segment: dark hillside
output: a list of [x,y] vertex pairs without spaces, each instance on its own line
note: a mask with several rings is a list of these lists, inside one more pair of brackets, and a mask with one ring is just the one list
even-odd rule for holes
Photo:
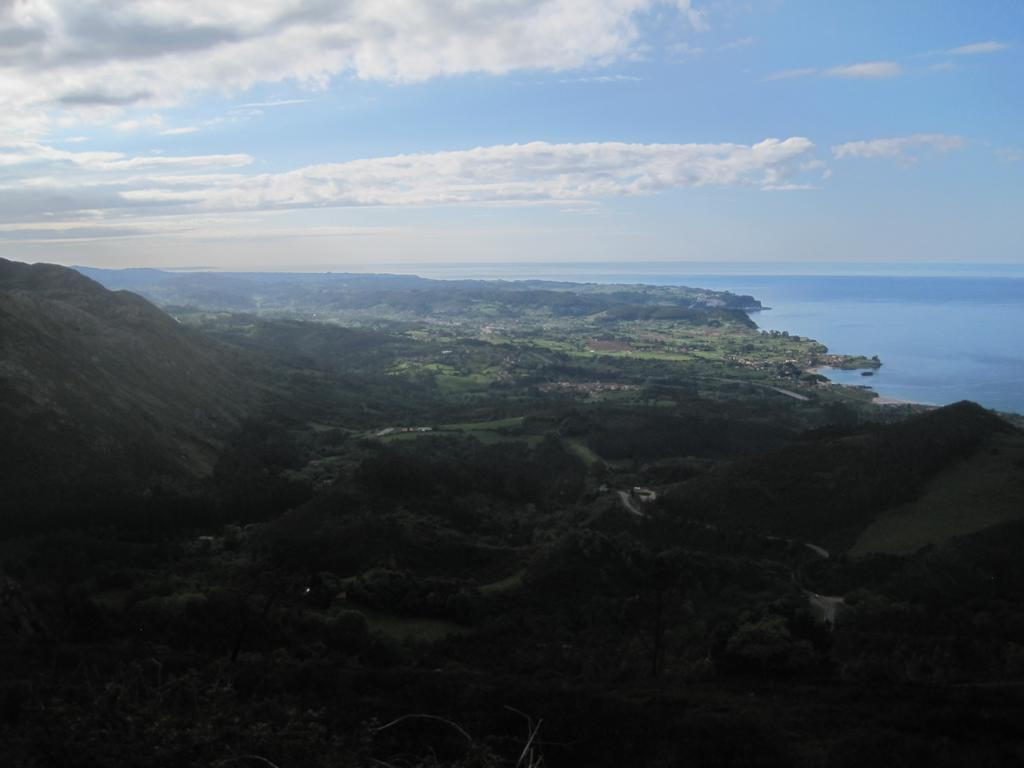
[[663,507],[673,514],[748,526],[778,535],[801,538],[830,548],[847,549],[880,512],[915,499],[927,481],[951,464],[971,456],[995,436],[1016,431],[1009,424],[974,403],[960,402],[897,423],[839,436],[813,436],[803,442],[760,458],[738,462],[683,484],[667,497]]
[[[239,382],[226,366],[220,349],[135,294],[110,291],[73,270],[53,265],[29,265],[0,260],[0,431],[5,437],[0,453],[4,469],[0,482],[7,500],[31,499],[33,509],[71,506],[86,486],[95,485],[104,493],[142,491],[157,481],[168,484],[209,474],[220,450],[222,436],[236,427],[247,408]],[[13,514],[33,515],[32,509],[18,509]]]

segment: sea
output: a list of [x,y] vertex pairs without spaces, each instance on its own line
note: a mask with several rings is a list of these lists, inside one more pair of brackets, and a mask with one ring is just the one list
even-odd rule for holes
[[375,271],[400,272],[444,279],[536,279],[586,282],[692,286],[751,295],[767,308],[750,314],[759,327],[815,338],[835,353],[878,355],[883,366],[869,378],[856,371],[822,370],[831,380],[845,385],[869,386],[885,398],[940,405],[967,399],[999,411],[1024,413],[1024,264],[932,264],[910,263],[862,264],[838,263],[576,262],[570,263],[472,263],[390,265],[386,270],[375,264]]

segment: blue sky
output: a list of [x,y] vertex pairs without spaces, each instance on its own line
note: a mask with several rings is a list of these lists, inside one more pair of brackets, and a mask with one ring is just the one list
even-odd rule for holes
[[224,0],[218,4],[140,0],[10,0],[0,3],[0,85],[6,98],[0,122],[0,256],[90,265],[342,270],[412,262],[630,260],[891,262],[895,261],[1024,262],[1024,4],[1017,2],[834,2],[702,0],[370,0],[356,5],[315,0]]

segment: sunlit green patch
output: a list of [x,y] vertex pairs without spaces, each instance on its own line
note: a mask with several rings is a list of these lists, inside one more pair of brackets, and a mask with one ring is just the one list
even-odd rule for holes
[[522,569],[502,579],[480,586],[479,591],[485,595],[495,595],[513,591],[523,586],[526,573],[526,569]]
[[521,427],[524,421],[524,416],[517,416],[506,418],[487,421],[455,423],[442,425],[442,429],[456,431],[489,430],[494,430],[511,429]]
[[580,458],[589,466],[591,466],[604,463],[602,458],[588,446],[581,441],[574,439],[566,439],[564,444],[569,450]]
[[470,633],[473,629],[448,621],[419,617],[411,617],[359,607],[358,611],[365,616],[371,630],[400,642],[409,639],[422,642],[435,642],[451,635],[462,635]]

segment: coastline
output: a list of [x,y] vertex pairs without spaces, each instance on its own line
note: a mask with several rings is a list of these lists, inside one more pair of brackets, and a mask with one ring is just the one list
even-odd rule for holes
[[871,278],[756,277],[702,280],[702,286],[753,295],[773,310],[749,315],[764,329],[776,329],[818,340],[834,352],[877,354],[885,364],[872,376],[860,376],[860,372],[815,370],[837,384],[868,385],[879,394],[878,405],[886,404],[885,396],[924,406],[970,400],[1001,413],[1024,413],[1020,382],[1024,373],[1024,359],[1014,332],[1024,323],[1024,280],[983,279],[979,281],[937,277]]
[[[911,406],[929,408],[939,408],[937,404],[893,397],[880,394],[871,385],[855,385],[839,383],[831,379],[823,370],[862,370],[859,368],[843,369],[830,365],[817,365],[807,369],[805,371],[826,378],[829,382],[830,386],[847,387],[864,391],[868,390],[874,395],[869,402],[877,407]],[[875,370],[883,364],[879,363],[877,367],[863,370]]]

